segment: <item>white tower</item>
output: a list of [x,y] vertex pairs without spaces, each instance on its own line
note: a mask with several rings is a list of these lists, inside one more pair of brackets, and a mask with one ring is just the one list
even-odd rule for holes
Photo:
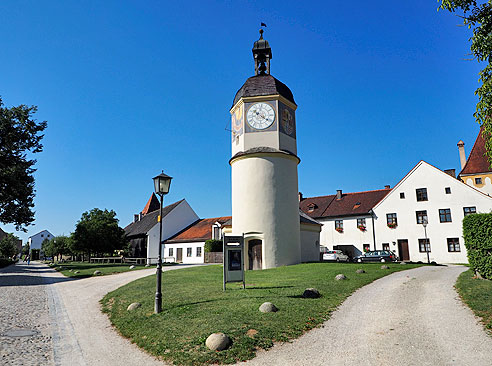
[[245,264],[247,269],[264,269],[300,263],[300,227],[298,193],[298,179],[297,166],[301,160],[297,157],[295,111],[297,107],[294,101],[293,95],[287,86],[270,75],[271,49],[267,41],[263,39],[263,30],[260,30],[260,39],[254,43],[253,52],[255,63],[255,76],[250,77],[237,92],[231,109],[232,123],[232,156],[230,163],[232,170],[232,230],[235,235],[245,235]]

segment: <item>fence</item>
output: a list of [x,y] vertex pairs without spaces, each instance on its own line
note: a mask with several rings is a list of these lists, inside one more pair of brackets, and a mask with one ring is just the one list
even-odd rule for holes
[[206,263],[223,263],[223,252],[205,252],[205,258],[204,256],[205,262]]

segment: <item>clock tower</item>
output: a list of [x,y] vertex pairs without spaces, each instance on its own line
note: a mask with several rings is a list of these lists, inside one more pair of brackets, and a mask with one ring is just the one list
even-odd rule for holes
[[232,172],[232,230],[235,235],[245,235],[245,265],[247,269],[264,269],[299,263],[301,259],[300,246],[300,227],[298,193],[298,179],[297,166],[301,160],[297,157],[295,112],[297,108],[293,95],[289,88],[270,74],[270,62],[272,54],[269,44],[263,37],[263,31],[261,28],[259,40],[255,42],[252,50],[255,64],[255,75],[247,79],[235,96],[231,110],[232,128],[232,157],[230,161]]

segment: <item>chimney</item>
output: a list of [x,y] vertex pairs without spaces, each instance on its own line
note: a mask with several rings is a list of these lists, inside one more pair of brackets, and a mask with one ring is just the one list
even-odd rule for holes
[[134,214],[134,223],[139,221],[139,214]]
[[298,192],[298,197],[300,203],[304,198],[303,197],[303,196],[302,192]]
[[386,189],[390,189],[390,185],[385,185],[384,188]]
[[465,166],[466,162],[466,156],[464,146],[465,145],[463,141],[461,140],[460,140],[457,145],[459,150],[460,161],[461,165],[461,170],[463,170]]
[[444,170],[445,173],[453,177],[454,178],[456,178],[456,174],[455,169],[448,169]]
[[342,190],[337,190],[336,199],[339,200],[342,198]]
[[138,215],[139,215],[138,221],[140,221],[144,215],[143,214],[141,211]]

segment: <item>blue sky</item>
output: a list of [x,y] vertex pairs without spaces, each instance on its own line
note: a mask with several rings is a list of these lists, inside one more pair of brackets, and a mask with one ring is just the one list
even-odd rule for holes
[[[306,196],[333,194],[337,188],[346,192],[380,189],[386,184],[394,186],[421,158],[442,169],[459,168],[457,141],[463,139],[468,154],[479,130],[473,118],[480,65],[468,60],[470,31],[460,26],[460,18],[437,9],[437,1],[321,1],[317,2],[281,1],[40,1],[4,0],[0,5],[0,93],[6,106],[25,104],[38,106],[37,120],[48,120],[43,152],[37,155],[36,190],[36,221],[27,233],[16,233],[24,239],[45,228],[55,235],[69,234],[82,213],[95,207],[116,210],[121,226],[126,226],[143,207],[153,191],[152,177],[162,171],[174,177],[167,204],[185,197],[201,218],[230,215],[230,159],[229,110],[235,93],[254,71],[251,47],[257,38],[260,21],[267,24],[265,35],[273,50],[272,75],[290,86],[299,107],[296,114],[300,189]],[[3,225],[5,231],[14,231],[11,225]]]

